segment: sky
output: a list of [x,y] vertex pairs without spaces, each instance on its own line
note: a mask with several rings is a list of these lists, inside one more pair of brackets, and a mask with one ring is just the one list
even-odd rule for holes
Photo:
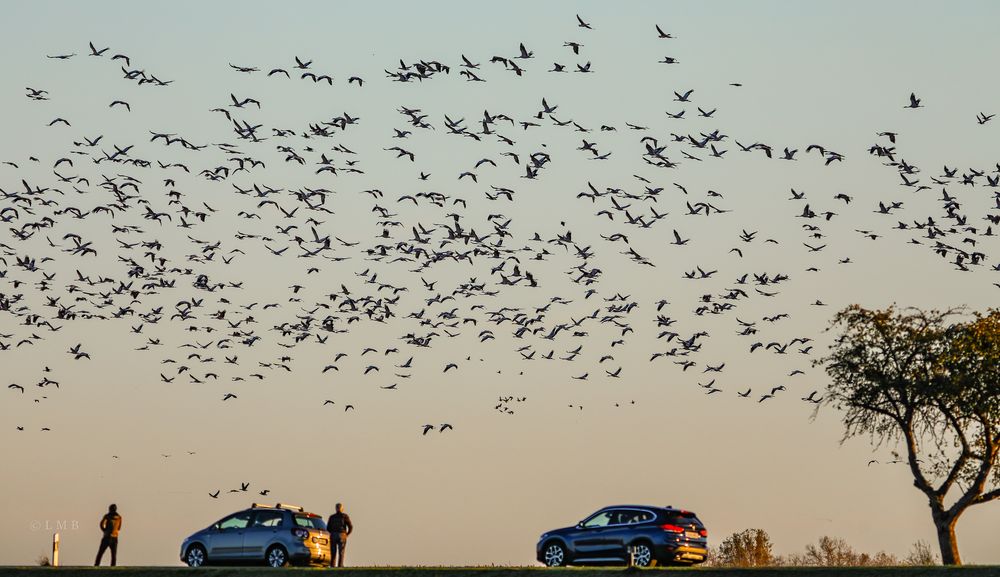
[[[976,123],[1000,101],[989,38],[1000,9],[995,3],[870,2],[504,2],[211,3],[37,2],[10,5],[0,49],[3,71],[0,188],[8,194],[49,187],[31,206],[0,197],[2,223],[0,295],[21,298],[0,315],[3,378],[27,390],[0,390],[0,564],[32,564],[61,531],[63,564],[89,564],[99,541],[98,520],[112,501],[124,517],[119,563],[176,565],[182,538],[255,501],[290,502],[326,516],[342,501],[356,526],[348,558],[351,564],[532,564],[537,536],[615,502],[672,505],[696,511],[714,542],[750,526],[767,529],[778,553],[798,552],[824,534],[843,537],[860,550],[905,554],[916,540],[935,541],[927,504],[906,470],[863,438],[845,441],[837,411],[800,400],[828,383],[817,360],[829,344],[828,321],[845,305],[986,308],[997,303],[996,237],[981,234],[1000,207],[984,176],[975,185],[945,184],[977,231],[951,233],[946,243],[987,254],[986,264],[960,271],[914,230],[894,230],[898,222],[944,221],[939,178],[943,166],[996,174],[998,122]],[[417,271],[396,244],[431,236],[427,250],[471,251],[469,243],[447,241],[454,213],[503,255],[441,260]],[[1000,563],[995,537],[1000,509],[990,504],[971,508],[958,523],[960,552],[966,563]],[[929,190],[903,186],[898,171],[867,151],[897,132],[895,148]],[[378,299],[396,315],[379,321],[333,309],[349,297]],[[423,59],[451,67],[425,80],[393,82],[386,72]],[[670,136],[724,133],[722,159]],[[690,357],[649,359],[699,331],[709,333]],[[478,134],[485,111],[503,115],[480,140],[448,131],[445,117]],[[237,166],[230,156],[253,158],[265,164],[212,181],[200,171]],[[308,240],[329,235],[332,247],[316,258],[300,258],[295,236]],[[114,216],[89,210],[114,201],[107,178],[133,197]],[[359,121],[324,137],[301,134],[346,113]],[[312,210],[289,193],[325,188],[327,212]],[[124,79],[118,53],[166,87]],[[240,138],[225,115],[261,125],[259,143]],[[515,310],[536,317],[542,333],[515,337]],[[649,165],[642,137],[673,161],[673,169]],[[21,240],[13,231],[48,214],[54,223]],[[537,178],[522,178],[532,153],[549,155]],[[754,341],[789,343],[787,356],[749,348]],[[206,149],[150,141],[151,133],[170,133]],[[433,129],[415,127],[399,108],[420,109]],[[332,82],[301,79],[296,56]],[[479,83],[460,76],[463,55],[478,65]],[[259,198],[234,192],[256,184],[282,190]],[[554,61],[573,69],[590,61],[592,73],[549,73]],[[521,77],[490,59],[499,54],[525,69]],[[831,163],[807,147],[815,143],[844,157]],[[225,288],[207,292],[194,286],[199,273]],[[774,160],[736,143],[772,145]],[[699,201],[728,212],[686,214]],[[99,295],[129,281],[138,294]],[[780,284],[753,285],[753,277],[788,275]],[[170,318],[195,298],[194,319]],[[581,270],[600,269],[594,284],[578,283]],[[89,243],[99,254],[72,254],[76,242]],[[252,331],[260,340],[244,345],[234,330]],[[25,254],[37,259],[34,271],[15,265]],[[434,191],[448,200],[400,199]],[[30,100],[26,87],[47,91],[47,100]],[[314,317],[310,330],[279,329]],[[834,217],[800,218],[805,206]],[[785,147],[799,150],[795,161],[778,160]],[[79,276],[114,279],[89,288]],[[698,315],[705,303],[735,307]],[[557,324],[582,323],[544,340]],[[147,160],[149,167],[92,159]],[[433,333],[430,347],[405,338]],[[317,329],[329,313],[338,332]],[[141,288],[161,277],[175,287]],[[325,157],[339,171],[316,173]],[[145,269],[130,280],[130,257]],[[56,319],[61,304],[80,316]],[[516,59],[522,42],[535,58]],[[536,117],[544,99],[556,111]],[[923,107],[905,109],[912,91]],[[880,215],[878,203],[904,205]],[[89,359],[66,353],[78,343]],[[382,244],[388,258],[365,251]],[[627,223],[640,213],[648,228]],[[397,159],[395,145],[416,155]],[[654,23],[676,38],[658,38]]]

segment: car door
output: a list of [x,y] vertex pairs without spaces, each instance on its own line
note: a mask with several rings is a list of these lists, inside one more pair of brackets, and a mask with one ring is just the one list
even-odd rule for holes
[[629,525],[631,521],[640,511],[629,509],[614,509],[609,511],[609,521],[607,525],[600,533],[600,545],[601,557],[626,560],[626,544],[629,540],[632,529]]
[[608,546],[606,536],[612,516],[613,510],[602,510],[592,515],[579,524],[573,540],[573,546],[576,557],[582,560],[589,558],[599,558],[607,556]]
[[251,517],[251,511],[244,511],[229,516],[215,524],[209,542],[208,557],[213,560],[237,560],[243,557],[243,542],[245,533]]
[[278,510],[258,510],[255,514],[244,535],[243,544],[243,558],[250,559],[263,559],[267,547],[277,539],[279,531],[285,527],[284,520],[286,512]]
[[628,545],[634,540],[640,524],[654,518],[653,514],[648,511],[637,509],[620,509],[612,513],[608,528],[604,536],[608,556],[626,560],[628,553]]

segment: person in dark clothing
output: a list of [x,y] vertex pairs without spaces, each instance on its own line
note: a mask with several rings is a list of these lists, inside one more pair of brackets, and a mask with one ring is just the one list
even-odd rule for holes
[[111,504],[107,513],[102,518],[99,525],[103,535],[99,548],[95,562],[95,566],[99,566],[106,550],[110,548],[111,558],[111,566],[116,566],[118,537],[122,522],[122,517],[117,512],[116,504]]
[[353,526],[350,517],[344,512],[342,503],[336,503],[336,512],[330,516],[327,522],[327,529],[330,534],[331,542],[331,553],[330,568],[335,566],[344,567],[344,558],[347,540],[348,536],[353,532]]

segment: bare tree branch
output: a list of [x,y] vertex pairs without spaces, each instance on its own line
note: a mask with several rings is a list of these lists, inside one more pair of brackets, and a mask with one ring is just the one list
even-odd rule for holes
[[947,477],[935,492],[939,497],[944,497],[954,483],[972,455],[970,447],[966,436],[960,424],[952,411],[939,404],[939,409],[954,429],[962,445],[962,452],[955,461]]

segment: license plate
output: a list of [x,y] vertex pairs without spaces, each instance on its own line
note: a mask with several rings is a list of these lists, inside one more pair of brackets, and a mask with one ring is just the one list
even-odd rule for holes
[[696,539],[700,538],[700,537],[699,533],[691,531],[685,531],[685,536],[690,539]]

